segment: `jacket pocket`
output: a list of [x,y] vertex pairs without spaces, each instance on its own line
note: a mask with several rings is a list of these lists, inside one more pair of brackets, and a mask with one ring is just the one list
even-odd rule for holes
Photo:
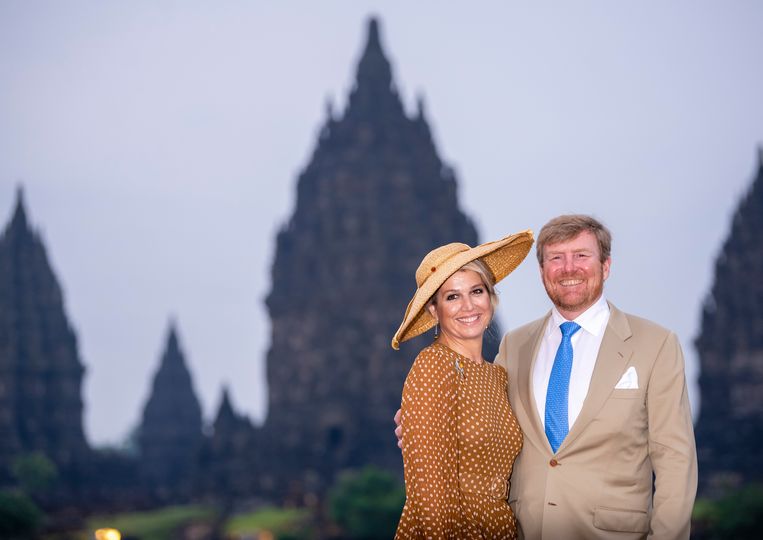
[[594,510],[594,526],[599,529],[611,531],[645,533],[649,532],[650,518],[648,512],[634,510],[616,509],[598,506]]

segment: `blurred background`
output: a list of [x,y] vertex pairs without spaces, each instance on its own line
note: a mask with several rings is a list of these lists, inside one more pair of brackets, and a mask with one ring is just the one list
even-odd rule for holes
[[[402,464],[391,430],[405,375],[425,336],[395,353],[388,345],[415,287],[413,272],[426,251],[449,241],[482,242],[541,225],[558,213],[590,213],[608,225],[614,236],[612,273],[604,293],[617,307],[674,329],[683,345],[697,433],[702,480],[695,536],[744,538],[745,519],[760,520],[763,504],[755,458],[763,438],[763,188],[760,147],[763,142],[763,73],[759,70],[763,8],[758,2],[644,2],[632,6],[596,1],[534,5],[488,1],[468,6],[424,2],[110,2],[42,1],[0,3],[0,203],[5,215],[0,250],[0,441],[0,533],[21,514],[29,535],[90,539],[97,528],[119,525],[126,537],[224,537],[389,538],[400,513]],[[494,338],[550,309],[532,256],[499,287],[501,302]],[[368,498],[373,516],[356,507]]]

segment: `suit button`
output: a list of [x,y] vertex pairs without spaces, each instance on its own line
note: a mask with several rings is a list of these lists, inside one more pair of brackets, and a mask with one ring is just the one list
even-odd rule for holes
[[559,465],[558,461],[555,459],[551,459],[549,463],[550,466],[553,467],[557,467],[555,466]]

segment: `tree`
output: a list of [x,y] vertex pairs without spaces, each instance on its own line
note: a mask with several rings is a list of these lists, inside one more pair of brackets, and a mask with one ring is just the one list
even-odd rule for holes
[[759,539],[763,525],[763,485],[752,484],[729,494],[717,501],[702,499],[698,500],[694,508],[692,536],[703,539],[714,540],[723,540],[729,538],[737,540]]
[[58,471],[54,463],[42,453],[36,452],[19,456],[13,461],[12,470],[22,490],[29,495],[39,494],[51,487],[58,477]]
[[43,516],[41,512],[28,496],[20,493],[16,493],[5,491],[0,491],[0,538],[7,539],[19,539],[33,537],[35,532],[39,529],[42,523]]
[[393,538],[405,499],[405,490],[392,474],[370,466],[358,471],[348,471],[341,474],[338,481],[330,491],[329,496],[330,513],[332,518],[351,538],[368,540]]

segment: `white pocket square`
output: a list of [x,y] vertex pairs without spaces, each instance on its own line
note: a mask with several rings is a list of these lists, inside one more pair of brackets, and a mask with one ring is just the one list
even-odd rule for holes
[[638,389],[638,378],[637,373],[634,367],[630,366],[622,376],[616,385],[614,389]]

